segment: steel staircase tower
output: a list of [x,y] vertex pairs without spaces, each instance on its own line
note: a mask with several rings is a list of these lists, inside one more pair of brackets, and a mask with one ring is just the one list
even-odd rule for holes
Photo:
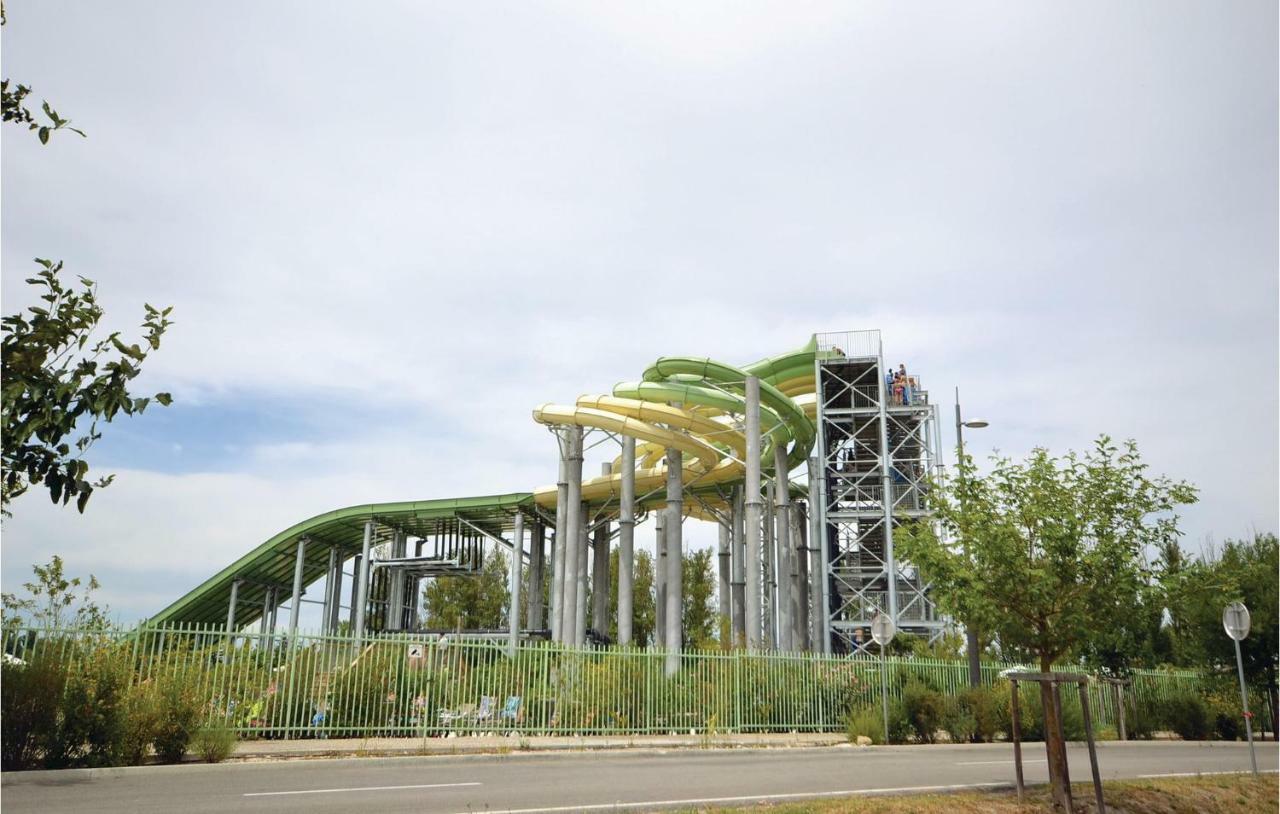
[[823,600],[826,610],[824,640],[826,652],[855,652],[871,645],[870,625],[877,612],[889,614],[901,632],[937,638],[946,625],[929,596],[929,584],[916,568],[894,556],[893,530],[905,521],[926,517],[922,501],[929,477],[937,470],[939,442],[937,412],[915,374],[908,404],[894,394],[885,363],[879,330],[818,335],[819,352],[815,361],[818,483],[811,498],[819,513],[815,526],[821,530],[820,553],[823,571]]

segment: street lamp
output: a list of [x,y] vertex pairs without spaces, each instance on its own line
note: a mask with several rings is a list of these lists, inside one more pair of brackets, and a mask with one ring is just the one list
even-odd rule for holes
[[[966,622],[966,646],[969,668],[969,678],[971,687],[979,687],[981,683],[981,671],[977,631],[972,624]],[[964,455],[963,438],[963,428],[979,429],[989,426],[987,421],[979,419],[974,419],[967,421],[962,420],[961,410],[958,393],[958,386],[955,390],[955,422],[957,449],[957,467]],[[964,543],[967,550],[967,539]]]

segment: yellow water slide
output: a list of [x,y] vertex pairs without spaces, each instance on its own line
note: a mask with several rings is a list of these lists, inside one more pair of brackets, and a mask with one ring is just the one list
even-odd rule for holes
[[[792,469],[804,461],[813,447],[816,406],[814,371],[817,343],[813,337],[803,348],[739,368],[699,357],[661,357],[644,372],[640,381],[619,383],[610,395],[583,395],[572,405],[544,404],[532,412],[535,421],[550,426],[595,429],[636,439],[635,491],[643,507],[665,502],[666,469],[665,452],[669,447],[683,452],[682,482],[701,500],[685,503],[690,515],[705,517],[704,507],[724,508],[726,488],[743,480],[745,472],[745,381],[751,375],[761,379],[762,469],[773,470],[775,448],[781,446]],[[614,460],[611,474],[583,479],[581,499],[607,510],[620,497],[622,456]],[[558,489],[553,485],[534,490],[536,504],[554,509]]]

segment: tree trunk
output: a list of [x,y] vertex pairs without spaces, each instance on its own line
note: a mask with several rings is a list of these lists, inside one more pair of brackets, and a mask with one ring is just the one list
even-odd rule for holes
[[[1073,811],[1070,793],[1065,745],[1052,682],[1043,681],[1038,683],[1040,688],[1043,723],[1049,778],[1055,810],[1069,812]],[[1046,673],[1052,672],[1050,660],[1041,659],[1041,672]]]

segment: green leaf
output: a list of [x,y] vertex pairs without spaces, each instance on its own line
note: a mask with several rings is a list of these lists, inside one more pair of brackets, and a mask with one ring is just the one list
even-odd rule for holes
[[154,399],[163,406],[169,406],[172,402],[172,398],[170,394],[166,392],[163,392],[155,394]]
[[38,137],[42,144],[47,144],[49,137],[49,128],[45,127],[40,127],[38,131]]

